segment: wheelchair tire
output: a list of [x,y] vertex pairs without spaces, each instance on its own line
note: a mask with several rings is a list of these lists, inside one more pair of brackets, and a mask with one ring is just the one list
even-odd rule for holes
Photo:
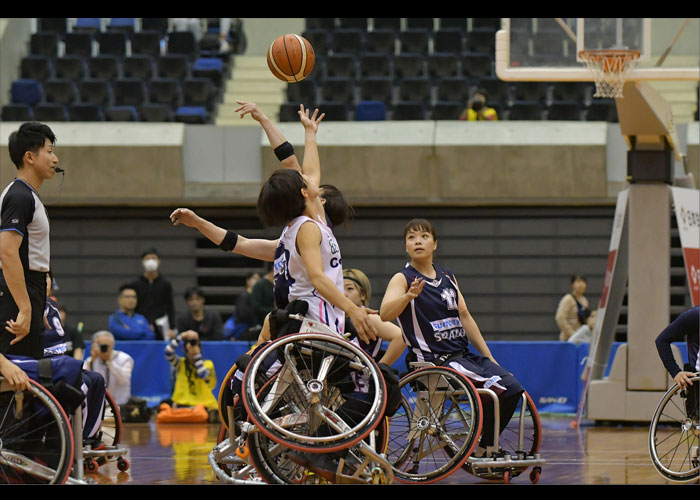
[[405,403],[391,419],[388,457],[394,471],[395,478],[400,482],[428,484],[442,480],[461,468],[476,446],[481,433],[483,411],[479,397],[471,381],[455,370],[447,367],[425,367],[410,373],[401,379],[400,387]]
[[[689,380],[694,384],[688,389],[683,389],[676,384],[668,390],[662,398],[655,412],[650,425],[649,438],[649,447],[653,465],[660,474],[667,479],[674,482],[684,483],[696,480],[700,474],[700,467],[698,455],[698,437],[700,433],[700,426],[697,394],[700,378],[697,374]],[[690,389],[696,391],[694,403],[689,404]]]
[[[302,333],[284,336],[269,344],[255,355],[247,367],[243,380],[243,402],[250,420],[270,439],[297,451],[315,453],[326,453],[345,449],[365,438],[380,423],[386,404],[386,386],[380,370],[372,358],[358,347],[342,338],[324,333]],[[265,385],[266,390],[257,391],[262,379],[266,378],[266,367],[277,367],[274,383]],[[327,372],[323,380],[316,379],[322,364],[326,363]]]
[[33,380],[29,380],[30,388],[21,393],[22,397],[21,412],[17,412],[19,397],[14,391],[10,390],[0,392],[0,484],[64,484],[68,479],[74,464],[74,439],[71,425],[67,415],[54,396],[45,388]]

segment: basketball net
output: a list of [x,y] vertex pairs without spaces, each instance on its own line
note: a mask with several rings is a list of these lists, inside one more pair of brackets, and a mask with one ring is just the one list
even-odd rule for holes
[[640,56],[640,52],[636,50],[585,50],[579,52],[579,56],[593,73],[595,78],[596,90],[594,97],[603,98],[623,98],[622,91],[623,86],[630,71],[635,67]]

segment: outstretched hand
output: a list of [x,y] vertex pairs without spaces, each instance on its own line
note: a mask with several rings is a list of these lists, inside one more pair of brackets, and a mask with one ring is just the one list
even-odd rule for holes
[[241,101],[236,101],[240,106],[235,110],[236,114],[240,112],[240,118],[242,119],[246,114],[250,114],[253,119],[259,122],[265,119],[266,116],[259,108],[256,103]]
[[426,282],[423,278],[415,278],[410,287],[406,293],[412,300],[418,297],[422,291],[424,286]]
[[189,209],[185,208],[178,208],[172,212],[170,216],[170,220],[172,221],[174,226],[182,224],[188,227],[193,227],[196,222],[198,217],[195,212]]
[[325,116],[325,112],[318,116],[319,109],[316,108],[310,118],[309,116],[310,110],[305,108],[303,104],[300,104],[300,108],[298,112],[302,124],[307,131],[318,132],[318,126]]

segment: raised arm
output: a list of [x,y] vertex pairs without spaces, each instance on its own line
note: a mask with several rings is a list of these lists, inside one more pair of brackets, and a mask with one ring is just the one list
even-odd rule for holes
[[398,273],[393,276],[388,285],[380,308],[380,318],[384,321],[391,321],[397,318],[404,310],[412,300],[420,295],[425,284],[424,280],[417,278],[409,287],[403,274]]
[[[204,236],[218,246],[222,246],[227,235],[228,231],[199,216],[192,210],[185,208],[178,208],[171,213],[170,218],[174,226],[183,225],[196,229]],[[249,239],[237,234],[233,245],[232,252],[237,254],[256,259],[270,262],[274,261],[274,255],[278,240],[256,239]]]
[[309,116],[309,109],[305,109],[302,103],[298,112],[302,124],[305,130],[305,140],[304,157],[302,162],[301,171],[311,179],[319,186],[321,183],[321,173],[320,160],[316,138],[318,130],[318,126],[325,116],[325,112],[318,117],[318,109],[314,110],[313,115]]

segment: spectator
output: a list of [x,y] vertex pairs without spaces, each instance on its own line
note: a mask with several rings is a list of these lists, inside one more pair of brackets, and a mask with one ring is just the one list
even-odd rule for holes
[[563,296],[559,303],[555,316],[556,322],[560,329],[560,334],[559,339],[577,344],[584,342],[590,342],[592,335],[592,331],[595,325],[597,311],[590,311],[588,299],[584,296],[587,286],[587,282],[585,277],[576,275],[571,278],[571,285],[572,291]]
[[152,248],[143,253],[142,260],[143,273],[132,285],[137,294],[136,312],[145,316],[155,333],[156,340],[167,340],[174,337],[175,313],[172,284],[159,273],[160,259],[156,249]]
[[487,101],[488,97],[487,92],[483,89],[477,89],[472,95],[459,119],[465,121],[497,121],[498,117],[495,109],[487,106]]
[[85,347],[82,333],[83,327],[83,322],[78,322],[77,327],[67,322],[67,310],[64,304],[58,301],[58,309],[60,316],[61,322],[67,338],[66,345],[66,354],[78,360],[83,360]]
[[201,341],[212,341],[223,340],[223,329],[220,314],[204,307],[206,299],[204,292],[198,287],[194,286],[187,289],[184,295],[189,311],[180,315],[177,320],[177,331],[182,332],[190,330],[197,332]]
[[109,317],[109,329],[117,340],[155,340],[155,335],[151,326],[146,318],[142,315],[135,312],[137,304],[137,294],[135,289],[131,285],[125,284],[120,287],[118,298],[118,309]]
[[255,315],[252,305],[251,298],[251,294],[253,287],[261,278],[258,272],[251,272],[246,277],[246,284],[245,291],[239,295],[236,301],[235,312],[224,324],[224,337],[234,340],[256,339],[260,329],[260,325],[256,324]]
[[83,364],[84,369],[100,373],[104,378],[106,387],[118,405],[126,404],[131,396],[131,380],[134,364],[133,358],[126,353],[114,349],[115,341],[114,336],[108,331],[102,330],[93,334],[90,349],[90,356]]
[[[192,32],[197,43],[201,41],[205,32],[205,22],[204,18],[172,18],[174,31],[188,31]],[[228,37],[231,24],[231,18],[219,18],[219,48],[220,52],[228,52],[230,49],[230,45],[228,41]]]
[[[202,360],[201,346],[197,332],[191,330],[180,333],[166,345],[165,356],[176,372],[175,385],[172,397],[173,407],[195,407],[199,405],[204,405],[212,418],[218,413],[218,403],[212,392],[216,384],[216,374],[212,360]],[[185,357],[178,356],[175,351],[182,340]]]
[[267,273],[259,280],[255,284],[252,289],[250,296],[251,303],[255,317],[255,323],[261,325],[263,324],[268,313],[270,313],[274,307],[274,294],[273,290],[274,274],[273,264],[269,261],[266,265]]

